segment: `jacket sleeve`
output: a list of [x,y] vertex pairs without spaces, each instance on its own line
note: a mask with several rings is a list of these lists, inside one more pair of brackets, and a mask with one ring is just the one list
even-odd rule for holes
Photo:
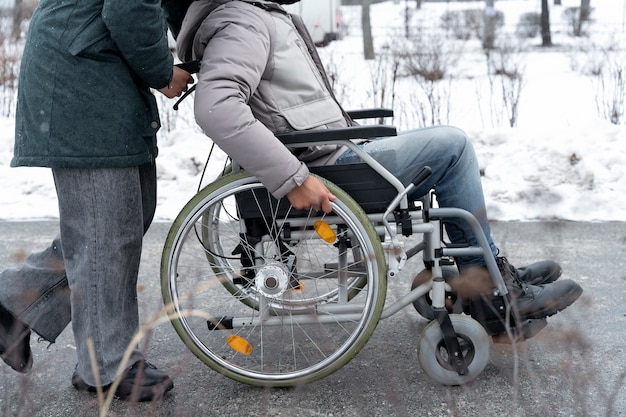
[[102,12],[102,18],[119,50],[127,63],[143,82],[152,88],[159,89],[165,87],[170,81],[173,74],[173,55],[169,49],[167,33],[167,26],[160,0],[105,0]]
[[204,48],[201,69],[198,78],[195,96],[195,113],[196,121],[208,136],[225,152],[245,169],[258,178],[275,197],[280,198],[304,181],[308,175],[308,168],[301,162],[276,138],[273,133],[255,118],[248,104],[264,73],[272,70],[268,66],[271,43],[270,30],[261,18],[251,11],[228,7],[224,7],[213,12],[202,24],[195,39],[202,39],[200,49]]

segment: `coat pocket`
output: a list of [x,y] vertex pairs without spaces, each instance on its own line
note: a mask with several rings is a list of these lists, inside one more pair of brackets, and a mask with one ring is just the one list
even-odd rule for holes
[[295,130],[306,130],[323,126],[335,122],[343,121],[343,115],[340,109],[331,97],[327,96],[315,100],[309,101],[300,105],[294,106],[287,108],[280,109],[282,115]]
[[112,40],[109,31],[101,17],[101,10],[99,10],[88,19],[81,25],[73,30],[69,37],[66,47],[69,53],[75,56],[80,56],[103,61],[118,61],[120,55],[116,45]]

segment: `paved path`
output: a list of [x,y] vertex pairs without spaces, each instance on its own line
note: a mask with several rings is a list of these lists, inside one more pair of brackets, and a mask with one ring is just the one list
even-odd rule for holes
[[[117,416],[492,416],[626,416],[626,249],[626,223],[497,223],[493,225],[495,239],[513,264],[518,265],[544,258],[553,258],[562,264],[565,276],[576,279],[586,291],[575,305],[550,319],[548,327],[534,338],[521,345],[493,345],[489,363],[481,375],[469,385],[461,387],[444,387],[436,384],[421,370],[415,356],[419,334],[427,323],[410,307],[381,322],[365,348],[344,368],[322,380],[303,387],[287,389],[264,389],[243,385],[213,372],[188,352],[168,323],[158,327],[149,341],[148,359],[175,377],[175,389],[159,404],[130,404],[114,400],[108,415]],[[0,416],[98,416],[98,403],[93,395],[75,391],[69,382],[76,361],[72,333],[68,327],[53,346],[33,341],[34,364],[32,373],[26,376],[17,374],[5,365],[0,365]],[[46,245],[56,232],[56,222],[0,222],[0,268],[15,264],[19,258]],[[157,222],[147,235],[140,277],[141,317],[146,318],[161,308],[159,277],[160,253],[169,225]],[[408,271],[389,285],[389,297],[403,294],[411,283]]]

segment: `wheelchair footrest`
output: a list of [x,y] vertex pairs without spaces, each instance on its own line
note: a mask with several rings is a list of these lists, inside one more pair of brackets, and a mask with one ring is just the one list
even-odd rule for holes
[[[508,327],[504,316],[506,300],[496,298],[488,302],[478,299],[472,300],[467,303],[465,311],[481,324],[492,338],[495,343],[515,343],[524,341],[533,337],[547,325],[547,319],[521,319],[518,321],[511,315],[508,320]],[[509,331],[507,334],[507,327]]]

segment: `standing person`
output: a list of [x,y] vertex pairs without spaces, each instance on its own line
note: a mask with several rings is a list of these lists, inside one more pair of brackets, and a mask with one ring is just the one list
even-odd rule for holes
[[[349,126],[352,122],[335,98],[314,45],[300,18],[285,11],[280,5],[296,1],[198,0],[190,6],[178,38],[178,53],[182,60],[202,60],[195,95],[195,118],[204,132],[237,163],[259,179],[276,198],[286,197],[295,208],[313,208],[329,212],[334,197],[321,182],[309,174],[308,165],[348,164],[360,159],[351,151],[335,145],[316,146],[294,154],[277,139],[276,134],[297,130],[324,129]],[[554,261],[543,261],[517,270],[500,256],[491,236],[476,156],[470,140],[460,129],[447,126],[436,126],[401,133],[397,136],[366,141],[360,146],[405,184],[409,184],[423,166],[431,166],[432,174],[425,183],[411,192],[409,198],[417,199],[434,189],[440,206],[461,208],[473,214],[480,223],[505,280],[514,308],[521,319],[543,319],[567,307],[581,295],[583,289],[572,280],[558,280],[560,268]],[[473,305],[471,314],[488,328],[487,322],[501,319],[490,314],[501,304],[501,299],[493,296],[493,289],[468,285],[472,290]],[[483,256],[466,256],[456,258],[462,277],[473,277],[472,284],[481,283],[487,273]],[[457,220],[458,227],[446,226],[452,244],[478,244],[471,228],[461,219]]]
[[[157,89],[169,98],[180,96],[192,80],[187,72],[175,67],[168,43],[165,15],[160,0],[41,0],[31,20],[22,60],[19,82],[14,155],[10,166],[35,166],[51,168],[58,197],[60,233],[44,251],[30,255],[21,266],[0,272],[0,351],[3,360],[18,372],[26,372],[33,366],[29,342],[31,330],[52,344],[71,320],[77,351],[77,364],[71,383],[79,390],[96,391],[97,385],[107,390],[116,377],[124,354],[139,325],[136,287],[143,235],[151,224],[156,206],[156,134],[160,124],[157,106],[151,89]],[[115,394],[118,398],[143,401],[159,398],[174,386],[169,376],[146,361],[141,351],[134,349]],[[172,12],[167,17],[175,16],[174,1],[165,1]]]

